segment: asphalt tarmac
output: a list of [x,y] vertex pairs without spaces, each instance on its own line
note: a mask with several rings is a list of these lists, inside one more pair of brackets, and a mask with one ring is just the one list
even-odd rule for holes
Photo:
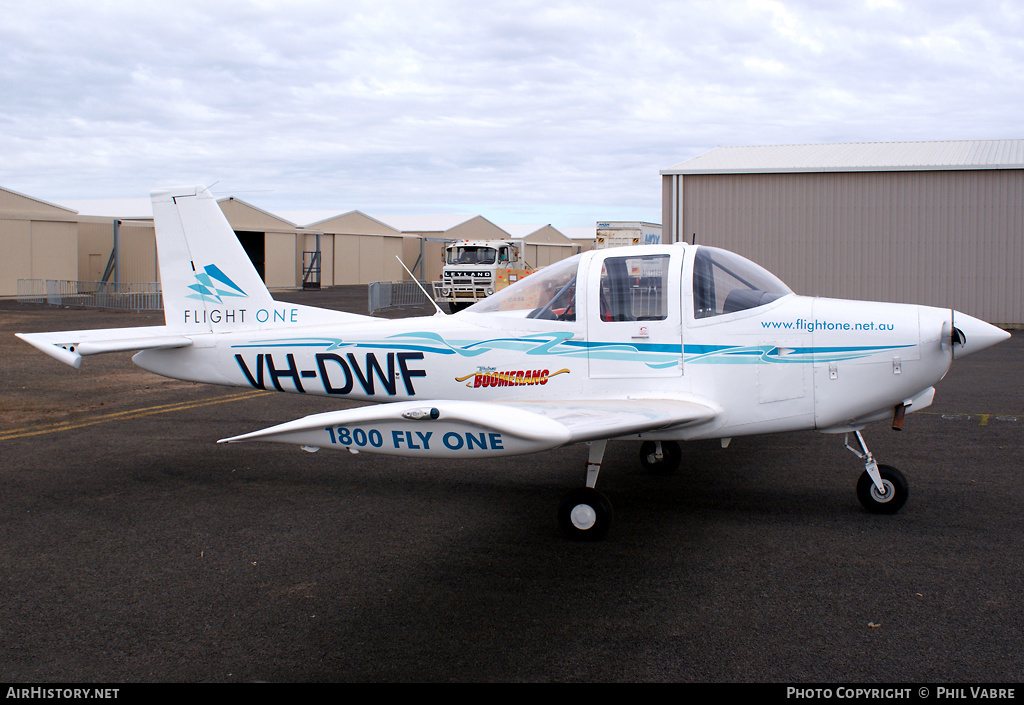
[[[684,469],[670,477],[649,476],[638,466],[638,442],[610,443],[599,484],[615,506],[616,522],[605,542],[578,545],[563,538],[555,517],[562,495],[583,483],[586,448],[573,446],[537,455],[469,462],[405,459],[266,444],[217,445],[215,440],[343,405],[343,401],[197,385],[159,378],[131,366],[129,353],[91,357],[77,371],[45,356],[13,337],[14,332],[160,324],[162,315],[56,309],[3,302],[0,310],[0,682],[504,682],[1009,683],[1024,681],[1024,334],[954,364],[929,410],[907,416],[902,433],[880,422],[864,433],[878,460],[899,467],[910,480],[910,500],[897,516],[867,515],[853,492],[861,466],[839,437],[807,432],[684,446]],[[365,287],[289,293],[280,298],[365,312]]]

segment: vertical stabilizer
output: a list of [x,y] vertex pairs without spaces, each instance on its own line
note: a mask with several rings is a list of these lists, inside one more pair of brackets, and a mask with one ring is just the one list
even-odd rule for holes
[[203,186],[155,190],[152,197],[166,325],[172,329],[193,332],[225,330],[259,329],[270,317],[259,312],[273,312],[276,304],[234,233],[215,198]]

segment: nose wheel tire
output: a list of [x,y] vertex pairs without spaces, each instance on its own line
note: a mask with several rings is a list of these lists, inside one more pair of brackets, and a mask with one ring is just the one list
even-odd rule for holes
[[569,493],[562,501],[558,515],[561,528],[570,539],[582,541],[597,541],[603,539],[607,534],[612,522],[613,514],[611,504],[601,492],[591,488],[580,488]]
[[886,465],[878,465],[878,470],[886,492],[880,492],[866,471],[860,476],[857,485],[857,496],[864,509],[870,513],[877,514],[893,514],[899,511],[907,501],[908,495],[908,484],[902,473],[894,467]]

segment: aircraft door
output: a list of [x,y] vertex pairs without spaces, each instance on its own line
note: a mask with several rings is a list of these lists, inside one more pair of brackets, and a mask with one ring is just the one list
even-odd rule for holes
[[678,377],[682,376],[682,330],[680,312],[680,283],[683,258],[681,250],[674,252],[618,255],[614,250],[593,259],[588,271],[587,300],[588,359],[591,378]]

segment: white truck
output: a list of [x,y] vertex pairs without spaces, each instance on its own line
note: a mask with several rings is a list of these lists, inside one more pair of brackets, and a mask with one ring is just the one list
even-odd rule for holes
[[523,241],[509,240],[464,240],[449,243],[446,247],[441,281],[432,282],[435,301],[447,303],[452,312],[462,309],[504,288],[536,270],[525,261],[525,247]]
[[660,224],[656,224],[634,221],[612,221],[610,222],[596,222],[596,238],[595,249],[601,249],[632,245],[662,244],[662,228]]

